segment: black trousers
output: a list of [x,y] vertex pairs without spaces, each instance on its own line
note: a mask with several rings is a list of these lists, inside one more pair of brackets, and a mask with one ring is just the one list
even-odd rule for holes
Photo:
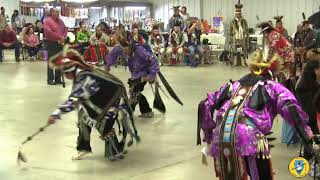
[[[77,145],[76,149],[79,151],[87,151],[91,152],[92,150],[90,144],[90,137],[92,129],[91,127],[84,123],[84,120],[86,115],[83,113],[85,113],[82,109],[79,111],[78,118],[78,124],[79,132],[77,140]],[[102,121],[105,121],[105,123],[97,123],[96,127],[99,132],[100,135],[103,136],[110,132],[113,128],[116,118],[114,118],[108,114],[107,114]]]
[[77,140],[77,148],[76,146],[77,151],[87,151],[92,152],[92,150],[90,144],[91,127],[87,125],[83,124],[81,125],[79,124],[80,128],[79,126],[79,132]]
[[76,149],[79,151],[87,151],[92,152],[92,150],[90,144],[91,132],[92,128],[86,124],[84,123],[85,115],[83,110],[80,110],[78,114],[78,126],[79,132],[77,140],[77,145]]
[[[140,111],[142,114],[147,113],[152,111],[146,98],[142,93],[147,82],[142,82],[144,83],[140,83],[134,87],[133,88],[133,92],[135,93],[140,92],[139,97],[138,95],[137,100],[139,104]],[[134,111],[137,104],[138,103],[132,103],[131,106],[133,110]]]
[[[259,176],[259,180],[273,180],[273,178],[271,162],[270,161],[272,160],[268,159],[256,158],[256,163],[258,171]],[[248,161],[248,158],[244,159],[246,160],[247,168],[249,176],[250,176]]]
[[[63,46],[60,44],[56,42],[49,41],[45,41],[44,44],[45,49],[48,51],[48,56],[49,60],[50,58],[63,50]],[[49,63],[48,62],[47,69],[47,80],[48,84],[50,82],[61,83],[61,71],[59,70],[55,70],[49,67]]]
[[40,49],[40,47],[39,46],[33,47],[26,46],[25,48],[26,48],[30,57],[35,57],[38,53]]

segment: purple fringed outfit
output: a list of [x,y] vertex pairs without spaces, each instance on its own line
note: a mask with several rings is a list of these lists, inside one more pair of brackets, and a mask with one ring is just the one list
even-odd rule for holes
[[[137,45],[133,47],[133,49],[129,56],[127,57],[128,61],[128,66],[131,74],[131,78],[129,79],[128,83],[130,87],[130,96],[129,100],[133,111],[139,102],[140,110],[141,114],[143,115],[149,114],[150,117],[150,112],[152,115],[152,111],[146,98],[142,93],[147,82],[140,79],[146,77],[151,77],[151,79],[155,79],[160,69],[157,57],[144,46]],[[122,46],[117,46],[112,49],[107,58],[106,69],[109,70],[111,66],[116,63],[119,56],[125,56],[125,54]]]
[[249,175],[251,180],[273,180],[273,175],[270,158],[270,151],[268,141],[266,137],[271,131],[273,125],[273,121],[277,114],[280,114],[283,118],[286,121],[298,131],[304,142],[308,142],[313,133],[307,124],[309,117],[301,108],[298,102],[292,93],[280,84],[257,75],[249,74],[238,81],[224,85],[219,91],[213,92],[209,92],[206,99],[199,104],[198,135],[198,144],[201,144],[200,133],[202,129],[204,136],[203,141],[209,145],[210,149],[210,155],[214,158],[216,175],[223,180],[246,180]]
[[[135,46],[134,51],[131,56],[128,57],[128,66],[131,73],[131,78],[136,79],[146,76],[152,76],[150,77],[155,78],[160,69],[159,64],[157,58],[153,53],[148,51],[145,47],[141,46]],[[120,56],[123,56],[124,52],[123,53],[123,49],[121,46],[117,46],[112,49],[107,58],[106,67],[108,69],[117,62],[117,58]]]

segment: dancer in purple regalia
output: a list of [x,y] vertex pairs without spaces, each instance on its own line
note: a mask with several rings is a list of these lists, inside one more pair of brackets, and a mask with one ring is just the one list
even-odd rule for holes
[[[247,180],[249,176],[251,180],[273,180],[273,175],[269,145],[267,137],[271,130],[273,125],[273,121],[277,114],[281,115],[285,121],[295,128],[305,144],[312,150],[312,140],[313,134],[308,124],[308,115],[301,109],[300,105],[292,93],[282,85],[274,81],[274,75],[279,66],[280,56],[276,54],[269,59],[265,59],[261,50],[257,50],[252,56],[249,65],[251,72],[237,81],[225,85],[219,90],[215,92],[209,92],[206,99],[199,104],[198,121],[198,144],[201,144],[200,133],[202,129],[204,136],[203,141],[208,145],[202,151],[204,155],[211,155],[214,160],[214,164],[216,175],[221,180]],[[313,148],[319,148],[314,145]]]
[[[73,157],[73,160],[80,160],[82,159],[92,152],[91,145],[91,133],[92,129],[97,129],[100,135],[100,139],[105,141],[105,157],[112,161],[116,160],[123,159],[126,152],[125,147],[127,136],[129,134],[131,138],[127,145],[132,146],[134,138],[139,142],[140,140],[134,122],[132,111],[129,102],[124,84],[119,79],[103,70],[85,63],[81,55],[76,51],[70,49],[66,46],[63,51],[50,58],[49,65],[52,67],[62,71],[66,78],[73,81],[72,89],[68,99],[55,110],[48,118],[48,123],[52,124],[59,120],[65,114],[78,109],[78,122],[79,134],[76,148],[79,153]],[[119,129],[119,136],[114,127],[117,122]]]
[[131,73],[131,77],[128,81],[130,88],[130,95],[129,100],[131,104],[133,111],[138,103],[139,104],[141,115],[140,117],[148,118],[152,118],[154,114],[146,98],[142,93],[147,82],[154,82],[157,75],[160,70],[158,60],[156,56],[147,48],[143,45],[132,44],[127,42],[124,38],[119,38],[120,45],[113,48],[111,52],[109,53],[106,64],[106,68],[109,72],[111,65],[115,65],[119,56],[125,56],[128,60],[128,66]]

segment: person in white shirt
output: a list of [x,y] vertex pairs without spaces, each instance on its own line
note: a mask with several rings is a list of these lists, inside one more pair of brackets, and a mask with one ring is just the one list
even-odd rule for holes
[[8,23],[7,21],[8,17],[5,13],[5,8],[3,7],[1,7],[0,20],[0,32],[3,31]]
[[14,12],[11,17],[11,24],[12,28],[16,30],[17,33],[20,33],[22,29],[24,21],[24,19],[19,15],[19,11],[18,10],[14,10]]

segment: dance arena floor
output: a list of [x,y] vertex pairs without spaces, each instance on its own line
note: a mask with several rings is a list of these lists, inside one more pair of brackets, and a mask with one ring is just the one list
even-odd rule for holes
[[[201,161],[200,147],[196,145],[197,106],[199,101],[206,97],[206,92],[216,90],[224,83],[231,79],[236,80],[248,71],[244,68],[233,68],[217,63],[211,66],[192,69],[188,67],[165,67],[161,69],[163,73],[182,99],[185,105],[181,107],[172,100],[161,95],[167,107],[167,112],[164,116],[157,111],[154,119],[142,119],[136,118],[136,123],[142,139],[141,143],[128,149],[128,153],[125,159],[117,162],[110,162],[103,157],[104,143],[99,139],[96,130],[92,135],[92,142],[93,154],[85,160],[77,161],[72,161],[71,157],[76,153],[75,146],[77,136],[76,119],[76,112],[65,115],[62,120],[37,137],[23,148],[29,162],[19,167],[16,163],[16,158],[20,143],[35,130],[46,123],[48,115],[61,103],[67,98],[71,85],[68,81],[65,90],[60,86],[47,86],[46,81],[46,62],[23,62],[18,64],[6,61],[0,65],[0,80],[1,84],[0,93],[0,121],[1,125],[0,134],[0,180],[56,180],[60,179],[71,180],[181,180],[215,180],[213,171],[212,160],[208,158],[210,166],[202,166]],[[299,147],[287,147],[279,143],[282,118],[274,120],[274,133],[278,138],[272,151],[273,165],[276,179],[283,180],[296,179],[288,173],[288,165],[291,158],[298,155]],[[126,82],[129,73],[122,67],[117,67],[112,72]],[[147,85],[145,93],[150,103],[153,101],[151,88]],[[137,110],[135,116],[140,115]]]

